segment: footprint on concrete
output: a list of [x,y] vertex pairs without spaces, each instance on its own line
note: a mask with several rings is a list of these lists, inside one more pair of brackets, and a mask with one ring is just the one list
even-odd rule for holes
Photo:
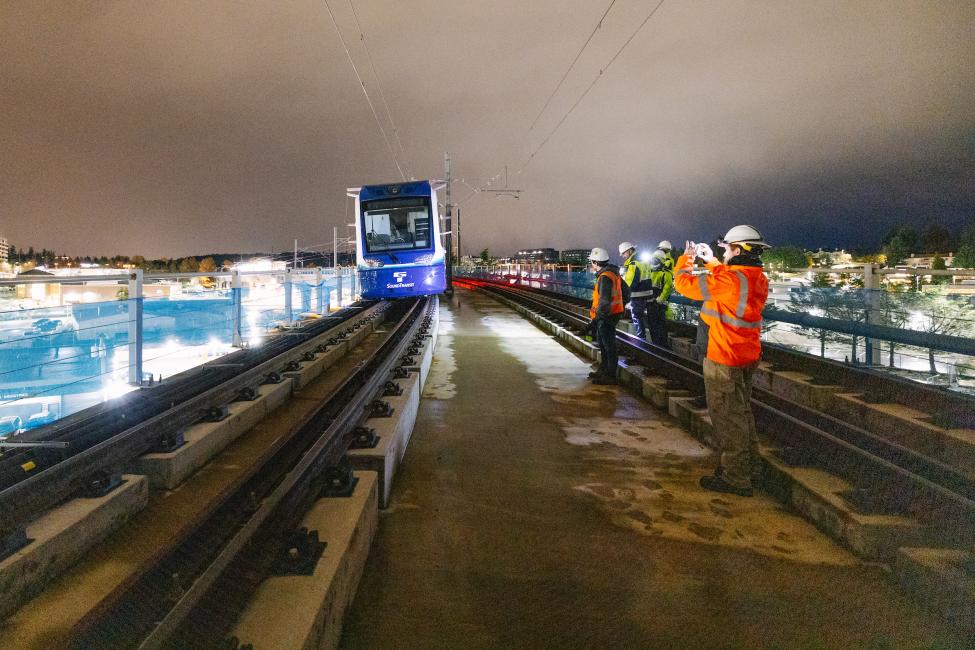
[[650,479],[645,479],[642,483],[645,487],[651,490],[659,490],[663,488],[661,484],[655,481]]
[[793,540],[792,536],[787,533],[783,532],[778,532],[775,538],[781,541],[791,543]]
[[678,523],[684,521],[685,517],[675,513],[668,511],[663,511],[662,515],[662,519],[674,523]]
[[620,499],[627,500],[634,500],[636,497],[635,491],[630,488],[620,488],[616,490],[616,494]]
[[659,496],[662,500],[667,501],[673,501],[675,497],[674,496],[673,494],[667,491],[662,491]]
[[781,546],[773,544],[771,547],[772,550],[782,553],[787,554],[791,554],[795,552],[790,549],[785,548]]
[[618,510],[624,510],[628,509],[631,505],[630,503],[617,499],[606,502],[608,507]]
[[613,489],[607,486],[603,485],[593,485],[589,487],[592,492],[597,495],[608,499],[614,497],[615,493]]
[[728,507],[712,501],[709,505],[710,510],[715,514],[722,517],[727,518],[733,518],[734,515]]
[[628,517],[645,524],[648,526],[651,526],[653,522],[652,518],[644,512],[639,510],[630,510],[625,513]]
[[709,541],[716,541],[721,535],[723,531],[720,528],[701,525],[695,522],[688,525],[688,530],[698,536]]

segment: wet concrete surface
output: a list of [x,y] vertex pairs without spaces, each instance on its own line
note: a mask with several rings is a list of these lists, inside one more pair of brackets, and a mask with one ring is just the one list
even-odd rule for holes
[[511,311],[487,297],[460,290],[450,304],[442,301],[440,338],[412,440],[393,491],[392,505],[385,512],[342,639],[343,648],[954,648],[975,645],[914,604],[881,567],[864,564],[768,496],[745,498],[703,492],[695,482],[714,465],[710,452],[681,431],[674,420],[617,387],[592,387],[586,380],[589,365]]

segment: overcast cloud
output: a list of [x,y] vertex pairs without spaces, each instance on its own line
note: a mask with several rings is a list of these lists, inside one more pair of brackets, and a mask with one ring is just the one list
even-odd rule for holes
[[[648,0],[618,0],[582,58],[533,131],[529,126],[609,2],[598,0],[353,0],[404,147],[399,162],[416,178],[441,177],[444,150],[452,153],[455,175],[478,187],[508,164],[510,184],[524,190],[520,200],[477,194],[461,207],[465,250],[507,252],[521,246],[614,247],[619,240],[709,239],[737,221],[752,222],[774,242],[833,245],[874,244],[892,222],[933,219],[957,228],[975,219],[975,2],[668,0],[520,175],[521,166],[653,6]],[[345,187],[400,179],[321,1],[24,2],[0,1],[0,233],[14,243],[78,253],[162,256],[290,248],[294,237],[306,248],[331,240],[331,226],[348,223]],[[383,107],[347,0],[329,0],[378,109]],[[470,191],[458,182],[454,198],[462,201]]]

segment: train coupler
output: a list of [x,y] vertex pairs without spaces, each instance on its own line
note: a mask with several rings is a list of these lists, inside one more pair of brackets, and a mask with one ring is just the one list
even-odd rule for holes
[[276,557],[271,570],[276,576],[293,575],[312,575],[319,559],[323,553],[327,543],[320,540],[318,530],[312,530],[302,527],[301,529],[289,535],[284,546]]

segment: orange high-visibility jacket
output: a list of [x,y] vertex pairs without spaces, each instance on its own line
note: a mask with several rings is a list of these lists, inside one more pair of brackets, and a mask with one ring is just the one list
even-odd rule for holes
[[600,279],[605,276],[612,282],[612,293],[610,307],[610,315],[616,315],[624,313],[624,308],[621,284],[622,280],[620,275],[610,270],[603,270],[597,276],[594,287],[590,312],[590,319],[596,318],[597,311],[600,301]]
[[679,293],[689,298],[703,301],[701,318],[709,327],[707,358],[717,363],[729,366],[744,366],[758,361],[761,355],[760,331],[762,319],[761,315],[767,299],[769,290],[768,280],[761,268],[752,266],[726,265],[714,260],[707,264],[708,274],[693,276],[693,256],[682,255],[675,264],[675,287]]

